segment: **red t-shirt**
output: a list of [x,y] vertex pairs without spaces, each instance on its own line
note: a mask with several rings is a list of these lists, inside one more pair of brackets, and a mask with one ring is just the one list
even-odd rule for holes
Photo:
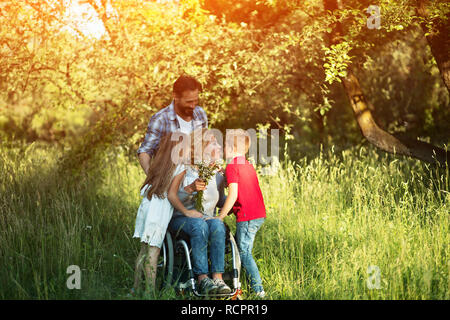
[[236,214],[237,222],[247,221],[266,217],[265,207],[262,194],[256,172],[252,164],[247,161],[244,156],[237,156],[227,166],[225,172],[227,183],[238,183],[238,196],[233,208],[233,212]]

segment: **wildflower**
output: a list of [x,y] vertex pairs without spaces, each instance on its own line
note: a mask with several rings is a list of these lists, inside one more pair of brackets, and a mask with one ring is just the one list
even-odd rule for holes
[[[199,176],[199,178],[206,182],[204,183],[207,185],[212,176],[220,169],[220,167],[217,163],[213,162],[215,163],[203,162],[203,161],[197,164],[196,164]],[[203,204],[203,195],[204,191],[200,189],[194,197],[195,201],[195,206],[198,211],[202,212],[204,211]]]

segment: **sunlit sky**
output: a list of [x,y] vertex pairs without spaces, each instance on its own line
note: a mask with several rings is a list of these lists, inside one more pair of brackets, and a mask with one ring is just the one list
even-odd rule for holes
[[[80,30],[86,37],[95,38],[99,39],[104,35],[106,31],[102,22],[97,13],[91,5],[83,2],[82,0],[64,0],[67,4],[67,8],[65,18],[69,26],[75,27],[75,29]],[[169,2],[172,3],[177,3],[177,0],[157,0],[156,3],[164,4]],[[111,15],[113,13],[113,9],[110,5],[107,9]],[[99,2],[99,0],[94,0]]]
[[68,4],[65,18],[69,26],[75,27],[83,33],[87,37],[91,37],[99,39],[105,32],[105,29],[102,22],[93,8],[88,4],[82,3],[78,0],[67,0]]

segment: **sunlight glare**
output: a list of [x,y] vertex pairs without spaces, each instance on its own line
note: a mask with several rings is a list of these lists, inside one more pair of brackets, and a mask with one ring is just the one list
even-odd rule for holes
[[78,0],[69,0],[68,3],[65,15],[65,19],[67,20],[69,28],[73,30],[78,30],[82,32],[85,37],[100,39],[104,35],[106,31],[104,26],[96,11],[90,5],[86,3],[82,3]]

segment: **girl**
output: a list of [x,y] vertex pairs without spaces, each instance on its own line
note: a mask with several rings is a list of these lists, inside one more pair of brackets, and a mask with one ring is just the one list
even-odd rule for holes
[[[173,208],[167,197],[167,192],[173,178],[184,171],[184,167],[181,156],[181,148],[177,159],[172,159],[172,154],[176,155],[174,148],[181,143],[179,138],[185,139],[187,137],[177,131],[175,138],[175,133],[170,133],[161,139],[160,146],[148,170],[146,179],[141,189],[142,201],[138,210],[133,238],[140,238],[141,242],[141,250],[136,260],[134,288],[133,294],[138,291],[143,271],[145,275],[146,291],[150,286],[155,287],[157,262],[161,247],[166,233],[167,227],[173,213]],[[190,211],[195,214],[195,210]]]

